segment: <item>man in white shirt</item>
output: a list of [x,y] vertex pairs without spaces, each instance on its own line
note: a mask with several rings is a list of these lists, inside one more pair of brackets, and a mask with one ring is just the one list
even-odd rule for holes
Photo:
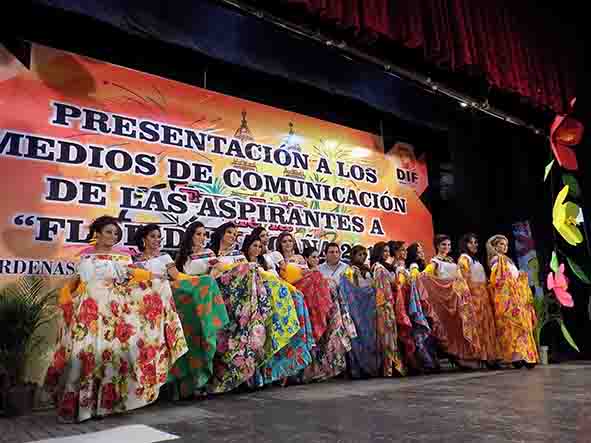
[[325,278],[329,280],[335,287],[339,285],[341,275],[348,267],[348,265],[341,261],[341,253],[340,246],[336,243],[331,242],[327,245],[325,254],[326,258],[326,262],[319,266],[319,270]]

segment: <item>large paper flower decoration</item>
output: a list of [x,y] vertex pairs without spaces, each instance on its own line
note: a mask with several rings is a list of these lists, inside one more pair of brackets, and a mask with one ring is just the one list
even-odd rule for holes
[[567,307],[573,307],[574,303],[572,297],[568,291],[568,281],[564,274],[564,264],[560,264],[560,265],[556,273],[550,272],[547,277],[547,283],[548,289],[553,291],[556,298],[561,305]]
[[555,201],[553,209],[553,225],[563,238],[571,245],[575,246],[583,241],[583,236],[577,225],[579,224],[579,220],[580,207],[574,203],[565,201],[569,191],[568,185],[565,185],[559,193]]

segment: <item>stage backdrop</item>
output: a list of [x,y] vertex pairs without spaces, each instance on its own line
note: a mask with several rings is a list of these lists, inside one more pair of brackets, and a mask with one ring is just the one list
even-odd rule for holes
[[40,274],[67,275],[73,272],[76,255],[85,243],[90,221],[103,214],[121,217],[124,229],[123,243],[129,245],[137,225],[152,222],[162,225],[165,249],[175,250],[185,227],[197,219],[212,228],[229,219],[238,222],[243,233],[262,223],[274,237],[284,230],[294,233],[301,245],[314,244],[320,249],[329,241],[340,241],[345,256],[353,244],[371,245],[382,240],[422,241],[430,253],[433,233],[431,215],[419,198],[428,185],[425,161],[415,158],[412,145],[400,141],[386,156],[379,136],[214,92],[33,44],[30,70],[24,67],[0,46],[0,183],[3,189],[0,210],[0,274]]

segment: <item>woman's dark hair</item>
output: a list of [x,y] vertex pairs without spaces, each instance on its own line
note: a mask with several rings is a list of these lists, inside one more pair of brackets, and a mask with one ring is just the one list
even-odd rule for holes
[[290,233],[286,232],[283,232],[278,236],[276,246],[276,250],[282,254],[283,255],[284,255],[282,247],[282,240],[286,237],[288,236],[292,238],[294,244],[294,248],[293,250],[294,254],[299,255],[300,255],[300,252],[296,241],[294,236]]
[[463,235],[459,243],[459,249],[460,253],[464,253],[468,255],[473,259],[476,259],[476,254],[472,254],[469,250],[467,246],[469,242],[473,239],[478,240],[478,238],[476,234],[472,233],[468,233],[464,235]]
[[448,235],[444,234],[437,234],[434,239],[434,244],[436,252],[437,254],[438,252],[438,246],[445,241],[449,240],[450,241],[451,241],[450,237]]
[[356,245],[351,249],[350,253],[351,261],[350,260],[351,265],[354,265],[358,267],[364,274],[368,272],[370,272],[370,270],[365,263],[360,264],[356,264],[353,262],[353,258],[360,252],[365,251],[367,254],[367,248],[366,248],[362,245]]
[[388,269],[390,268],[383,258],[384,252],[388,246],[386,242],[377,242],[373,247],[371,252],[370,261],[371,267],[376,263],[380,263]]
[[201,228],[205,228],[204,224],[198,221],[196,221],[189,225],[184,234],[180,244],[178,253],[176,255],[175,262],[177,269],[182,270],[188,258],[192,254],[193,248],[193,237],[197,229]]
[[[255,238],[260,240],[260,237],[263,232],[268,231],[262,226],[258,226],[251,231],[250,235],[255,237]],[[263,252],[268,252],[269,248],[269,240],[266,242],[268,243],[263,245]]]
[[[248,261],[250,261],[249,253],[248,252],[251,245],[256,241],[260,241],[258,235],[253,235],[253,232],[252,232],[244,238],[242,246],[241,251]],[[257,263],[265,270],[269,270],[267,264],[262,254],[260,254],[256,259]]]
[[391,256],[395,257],[398,252],[399,251],[400,251],[405,244],[405,242],[403,241],[395,241],[393,240],[388,242],[389,251]]
[[262,232],[266,231],[265,227],[259,226],[255,228],[254,228],[249,235],[254,236],[255,238],[260,240],[260,236]]
[[307,259],[314,253],[318,253],[317,249],[315,247],[311,246],[306,246],[302,252],[302,256],[306,259]]
[[227,230],[232,228],[236,228],[236,225],[232,222],[226,222],[218,227],[211,233],[210,237],[210,241],[207,247],[214,252],[216,256],[219,254],[220,249],[222,240]]
[[142,253],[145,249],[145,239],[151,232],[156,231],[160,232],[160,228],[157,224],[151,223],[146,225],[140,226],[137,230],[134,236],[134,243]]
[[119,224],[120,222],[117,218],[110,216],[106,216],[97,217],[91,224],[89,228],[89,233],[87,239],[90,242],[97,233],[101,233],[106,226],[110,225],[114,225],[117,229],[117,233],[118,241],[122,239],[123,232]]
[[391,240],[387,242],[386,242],[390,255],[393,256],[396,241],[395,240]]
[[420,273],[424,270],[426,266],[425,260],[418,257],[418,250],[420,245],[417,241],[408,246],[407,250],[406,267],[408,268],[414,263],[418,265]]

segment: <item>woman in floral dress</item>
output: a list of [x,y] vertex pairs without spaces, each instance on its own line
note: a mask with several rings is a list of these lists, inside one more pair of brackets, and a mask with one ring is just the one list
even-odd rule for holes
[[81,258],[76,280],[62,289],[59,300],[62,324],[54,357],[46,376],[46,385],[55,396],[59,418],[66,422],[79,422],[90,418],[137,409],[155,401],[175,361],[188,350],[168,284],[161,276],[133,267],[131,256],[113,250],[113,246],[120,240],[122,232],[117,219],[103,215],[90,225],[90,237],[96,239],[96,246],[85,251]]
[[506,255],[508,251],[508,239],[502,235],[495,235],[487,241],[487,254],[491,270],[490,281],[490,289],[493,297],[498,345],[498,355],[503,363],[511,363],[518,369],[525,364],[528,369],[532,368],[539,362],[539,358],[534,337],[534,330],[536,322],[535,310],[533,304],[533,295],[529,286],[527,274],[519,271],[510,258]]
[[305,259],[300,255],[295,239],[290,233],[284,232],[278,238],[277,248],[284,258],[285,263],[297,266],[302,269],[302,276],[293,284],[303,293],[310,315],[316,346],[312,351],[312,363],[304,371],[300,379],[305,382],[318,381],[333,377],[345,371],[346,367],[346,355],[351,349],[351,341],[349,333],[344,322],[338,293],[323,276],[319,271],[310,270]]
[[356,337],[351,340],[352,349],[347,355],[347,362],[349,374],[352,378],[360,378],[380,376],[383,358],[382,353],[378,352],[376,322],[377,315],[376,308],[375,288],[373,286],[373,279],[369,267],[365,264],[368,256],[367,250],[364,246],[356,245],[351,249],[351,266],[342,274],[339,285],[339,292],[347,305],[356,330]]
[[295,376],[312,362],[310,351],[314,345],[309,315],[302,295],[295,287],[268,271],[267,263],[262,254],[263,248],[257,232],[253,232],[244,239],[241,251],[250,263],[257,264],[259,273],[271,299],[272,307],[272,314],[268,317],[266,327],[267,337],[265,345],[265,361],[257,370],[251,385],[258,386],[268,385],[285,378]]
[[470,297],[468,301],[473,305],[474,314],[478,325],[477,331],[481,347],[481,355],[482,361],[491,367],[495,367],[497,358],[497,343],[494,312],[488,287],[487,277],[483,266],[479,261],[477,257],[478,251],[478,239],[475,234],[470,233],[464,235],[460,241],[460,249],[461,255],[458,261],[458,266],[462,275],[468,284],[470,291]]
[[218,335],[218,343],[214,361],[214,374],[207,387],[208,391],[214,393],[226,392],[236,388],[250,379],[255,375],[256,368],[266,362],[266,327],[268,319],[272,314],[272,301],[266,289],[262,278],[258,270],[258,264],[248,263],[245,256],[236,249],[237,229],[233,223],[227,221],[211,233],[209,246],[222,266],[216,279],[221,291],[229,315],[230,323]]
[[421,282],[427,291],[429,299],[446,332],[447,342],[444,349],[452,360],[461,367],[468,368],[477,368],[482,357],[480,342],[478,332],[478,322],[474,312],[474,307],[470,302],[470,292],[466,282],[460,273],[457,265],[449,255],[451,248],[451,239],[446,235],[436,235],[435,240],[437,254],[430,262],[421,278]]
[[[179,272],[177,267],[168,254],[160,254],[161,233],[157,225],[151,224],[140,228],[136,235],[136,243],[141,253],[136,259],[135,265],[172,279],[173,295],[182,324],[189,351],[178,360],[169,374],[168,381],[173,387],[174,397],[187,398],[200,393],[201,389],[211,378],[213,371],[213,358],[217,342],[217,332],[228,323],[228,315],[217,284],[209,275],[193,276]],[[199,256],[203,253],[203,243],[205,239],[205,229],[201,223],[196,222],[189,226],[181,242],[181,250],[177,256],[177,262],[183,270],[195,271],[190,265],[188,258],[190,252],[192,257]],[[160,280],[161,285],[167,280]]]
[[388,269],[389,249],[385,242],[379,242],[373,246],[370,262],[373,278],[373,285],[376,290],[376,300],[377,318],[376,322],[378,351],[382,354],[382,375],[388,377],[399,375],[406,375],[406,370],[398,345],[398,338],[395,301],[395,294],[393,290],[394,276]]
[[[435,372],[439,370],[439,363],[437,357],[437,341],[434,336],[427,316],[424,310],[425,300],[421,300],[421,296],[416,283],[417,272],[413,273],[407,266],[408,253],[405,243],[401,241],[390,242],[393,258],[392,262],[395,274],[397,288],[405,302],[406,317],[410,322],[398,322],[401,340],[405,346],[406,359],[413,371],[421,373]],[[412,268],[417,270],[416,257],[417,247],[415,245]],[[412,339],[412,344],[407,343]]]

